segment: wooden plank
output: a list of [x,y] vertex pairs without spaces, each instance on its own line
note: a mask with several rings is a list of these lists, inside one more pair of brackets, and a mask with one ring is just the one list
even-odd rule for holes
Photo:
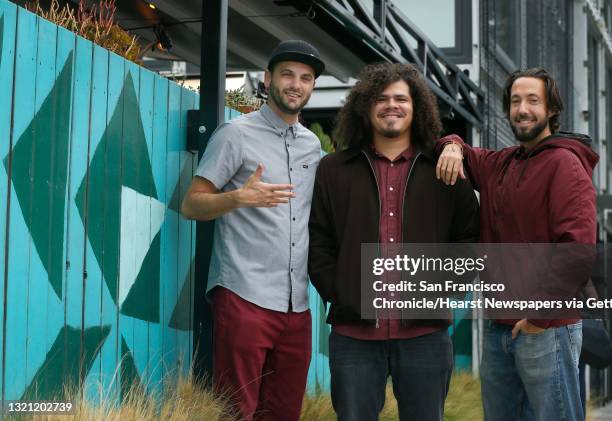
[[[12,248],[8,264],[6,308],[6,344],[5,367],[11,367],[5,374],[5,399],[18,399],[26,388],[26,363],[28,346],[27,337],[27,294],[28,288],[30,252],[32,245],[26,221],[29,222],[30,216],[29,208],[23,213],[16,192],[17,188],[23,189],[28,188],[29,180],[19,180],[23,185],[16,185],[13,179],[11,190],[9,245],[20,245]],[[36,63],[36,55],[38,24],[35,16],[20,9],[17,13],[15,79],[13,109],[20,111],[13,113],[13,129],[11,135],[13,148],[11,152],[11,175],[18,173],[30,173],[33,164],[16,155],[16,148],[20,146],[19,154],[32,155],[32,145],[18,145],[19,138],[28,128],[34,116],[35,111]]]
[[[56,80],[56,49],[57,27],[46,21],[37,18],[38,31],[37,36],[37,51],[35,75],[35,97],[34,106],[35,112],[29,129],[31,136],[21,138],[21,142],[32,141],[31,176],[33,181],[30,187],[30,195],[32,202],[40,191],[35,191],[35,185],[49,182],[49,169],[46,165],[49,160],[48,151],[48,132],[52,118],[49,107],[43,107],[48,97],[53,95],[53,91]],[[28,291],[27,324],[28,346],[26,350],[26,385],[30,383],[39,367],[44,363],[46,352],[54,341],[60,328],[63,324],[63,308],[57,308],[58,298],[49,281],[49,273],[44,270],[39,259],[44,256],[37,253],[35,245],[31,239],[30,244]],[[39,237],[39,244],[49,243],[49,231],[43,226],[33,228],[33,221],[37,218],[38,208],[41,204],[31,202],[28,214],[30,230],[30,235]],[[47,209],[49,199],[43,195],[40,199],[44,204],[42,208]],[[48,318],[50,308],[54,310]]]
[[[85,316],[90,309],[86,305],[87,280],[84,276],[86,257],[86,247],[85,228],[79,209],[85,210],[85,196],[78,194],[80,186],[84,179],[87,172],[89,161],[89,144],[93,57],[93,43],[77,36],[75,41],[72,113],[70,144],[69,179],[67,194],[67,206],[66,259],[67,263],[66,286],[66,315],[68,326],[79,326],[81,331],[81,338],[85,338],[86,321]],[[82,367],[81,377],[84,381],[88,374],[86,370],[90,367],[97,372],[96,367],[88,360],[82,360],[87,356],[96,354],[99,344],[83,342],[80,343],[81,355],[78,366]],[[99,305],[94,305],[93,310],[99,310]]]
[[[165,78],[156,75],[154,79],[153,99],[154,103],[153,110],[153,124],[151,157],[152,169],[159,201],[166,204],[166,218],[160,231],[161,239],[161,251],[166,250],[167,235],[163,235],[168,216],[174,213],[169,202],[172,198],[166,195],[166,185],[167,137],[168,96],[169,81]],[[160,276],[160,293],[157,299],[160,306],[160,324],[154,324],[150,327],[149,334],[150,388],[156,391],[162,391],[163,367],[163,338],[168,332],[167,328],[172,309],[166,309],[167,303],[164,299],[164,293],[167,280],[164,276]],[[163,275],[167,257],[162,251],[160,261],[160,274]]]
[[[133,63],[125,61],[124,67],[123,108],[123,117],[120,167],[121,179],[119,212],[120,232],[127,228],[124,225],[124,211],[127,210],[123,202],[123,192],[126,182],[126,177],[133,177],[138,178],[142,167],[141,160],[131,161],[129,154],[132,149],[131,145],[139,140],[135,137],[142,134],[133,130],[139,123],[135,120],[141,118],[133,112],[138,107],[139,79],[139,71]],[[117,331],[119,336],[119,343],[123,337],[131,351],[133,360],[136,360],[137,349],[134,345],[135,320],[131,317],[127,317],[121,314],[122,302],[125,296],[122,292],[129,280],[121,278],[128,266],[137,266],[135,261],[127,261],[124,257],[131,248],[141,247],[139,244],[125,244],[120,236],[119,251],[118,305],[119,311],[119,323]],[[121,365],[129,358],[124,355],[120,346],[118,350],[118,364]],[[122,379],[124,370],[119,370],[120,381],[126,380]]]
[[[174,310],[178,295],[179,265],[178,267],[179,216],[178,212],[169,212],[162,233],[162,240],[165,236],[164,246],[161,251],[162,256],[168,257],[163,266],[163,292],[164,308],[166,312],[166,320],[170,321]],[[171,82],[169,86],[168,107],[167,156],[166,197],[171,198],[178,185],[180,172],[180,155],[183,151],[180,136],[181,88]],[[177,331],[165,324],[164,328],[163,345],[164,369],[174,373],[178,359],[178,353]]]
[[[46,100],[51,100],[51,117],[56,121],[50,134],[44,140],[49,146],[49,154],[45,159],[49,159],[51,167],[49,173],[49,195],[48,208],[51,213],[50,224],[48,228],[49,245],[55,252],[49,252],[50,281],[54,284],[55,263],[62,267],[61,288],[63,295],[63,326],[80,327],[81,321],[80,317],[82,296],[82,279],[78,278],[69,286],[67,280],[66,263],[68,259],[68,206],[67,200],[69,160],[70,134],[72,119],[71,98],[74,81],[74,50],[76,41],[74,33],[62,28],[58,28],[56,43],[56,62],[55,66],[56,86],[54,94]],[[72,368],[78,363],[79,357],[74,355],[74,350],[68,348],[68,344],[64,340],[63,355],[63,376],[73,372]],[[58,392],[62,390],[62,384],[66,381],[70,383],[77,382],[79,378],[57,378],[52,381],[55,385]],[[44,45],[39,44],[39,50]],[[79,247],[82,249],[82,239]]]
[[113,54],[109,54],[108,83],[107,92],[108,96],[107,125],[102,144],[98,146],[104,154],[104,162],[103,191],[90,190],[90,206],[101,210],[104,220],[105,228],[102,234],[102,251],[101,264],[105,283],[103,288],[102,305],[102,319],[104,324],[110,323],[113,327],[101,351],[101,369],[103,380],[103,388],[109,400],[118,396],[118,380],[116,370],[119,359],[121,341],[120,336],[120,320],[117,302],[118,302],[119,249],[120,203],[121,181],[121,166],[123,113],[123,101],[122,92],[124,85],[124,60]]
[[[177,289],[178,293],[175,305],[184,305],[178,303],[178,299],[185,286],[189,291],[192,289],[191,266],[192,257],[194,253],[192,246],[194,240],[192,236],[192,221],[186,219],[181,216],[179,220],[178,251],[178,278]],[[179,166],[181,169],[179,176],[179,197],[182,199],[186,193],[192,178],[191,170],[193,166],[194,155],[188,152],[186,144],[187,130],[187,111],[194,108],[194,99],[190,92],[184,89],[181,91],[181,104],[179,136],[181,149]],[[191,353],[192,331],[180,330],[177,332],[178,338],[180,372],[186,375],[189,369],[191,360]],[[190,313],[191,308],[181,309]]]
[[[138,102],[146,146],[146,157],[137,160],[144,165],[139,169],[145,179],[152,177],[151,170],[152,141],[153,129],[153,109],[154,77],[153,73],[145,69],[140,68],[134,76],[139,78]],[[150,328],[155,323],[147,319],[142,320],[134,319],[134,330],[132,350],[135,363],[141,375],[141,379],[145,385],[149,383],[149,362],[150,355],[149,344]],[[149,218],[146,243],[150,245],[148,253],[154,253],[152,243],[157,233],[154,213],[156,208],[157,196],[156,187],[154,183],[143,187],[142,193],[150,197],[150,201],[148,213]],[[153,284],[159,281],[151,278],[151,287],[147,289],[141,299],[148,303],[153,302],[159,298],[154,296],[156,289]]]
[[[7,156],[12,145],[11,132],[11,125],[15,56],[15,42],[17,22],[17,10],[15,5],[5,0],[0,0],[0,92],[4,92],[0,97],[0,119],[0,163],[0,202],[4,203],[0,207],[0,302],[3,306],[7,304],[4,298],[6,258],[10,257],[6,241],[6,235],[9,228],[8,221],[8,203],[15,198],[9,197],[8,182],[8,161],[3,161]],[[4,316],[0,320],[0,358],[4,353],[3,345],[5,340],[4,331]],[[0,373],[1,385],[4,386],[4,367],[0,363]],[[2,398],[4,398],[4,389],[2,389]]]
[[[6,358],[6,367],[12,367],[5,374],[6,387],[5,399],[18,399],[25,389],[26,385],[27,331],[27,298],[31,241],[26,223],[30,218],[30,211],[22,212],[16,193],[17,186],[13,180],[11,194],[9,244],[11,253],[9,262],[7,283]],[[17,13],[17,37],[15,73],[14,109],[20,112],[13,112],[12,151],[13,156],[19,139],[28,128],[34,116],[35,111],[36,67],[36,47],[38,28],[36,17],[20,9]],[[30,164],[11,156],[11,174],[29,172]],[[19,150],[20,154],[31,154],[32,145],[22,146],[25,150]],[[13,247],[18,244],[22,247]]]
[[318,301],[319,295],[312,293],[312,285],[309,285],[309,307],[311,312],[312,324],[312,348],[311,359],[308,372],[307,381],[307,392],[313,394],[317,389],[317,380],[319,356],[318,350],[319,340],[319,330],[320,324],[317,317],[319,309]]
[[[87,169],[77,194],[77,203],[81,204],[79,212],[84,223],[86,234],[84,270],[86,274],[85,283],[84,308],[84,328],[112,323],[103,317],[102,310],[103,296],[107,303],[112,301],[108,295],[108,290],[103,279],[102,270],[92,247],[91,238],[102,238],[105,227],[104,218],[99,216],[99,209],[102,204],[98,197],[103,196],[104,173],[92,168],[92,161],[99,145],[103,138],[107,124],[108,72],[109,55],[108,51],[98,46],[93,46],[93,64],[92,68],[89,116],[89,135],[87,163]],[[109,386],[112,373],[107,376],[102,376],[102,357],[98,356],[85,382],[85,396],[92,401],[98,401]]]
[[[192,221],[191,228],[192,243],[191,248],[192,263],[190,269],[190,278],[191,280],[189,296],[190,297],[189,330],[190,334],[189,338],[190,342],[190,366],[193,366],[193,360],[194,344],[193,339],[194,323],[194,308],[196,304],[195,300],[196,298],[194,293],[195,289],[195,266],[194,261],[196,253],[196,223]],[[191,175],[195,174],[198,164],[198,154],[192,154],[192,161]],[[199,109],[199,96],[196,92],[191,93],[193,100],[193,109]],[[198,300],[204,300],[204,297],[199,297]]]

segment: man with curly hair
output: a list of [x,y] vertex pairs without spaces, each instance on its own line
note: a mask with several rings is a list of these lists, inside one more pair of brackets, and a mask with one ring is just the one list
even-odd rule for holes
[[441,420],[453,365],[452,346],[447,329],[449,320],[401,320],[380,312],[374,320],[361,319],[361,243],[380,243],[384,247],[399,243],[436,243],[471,242],[478,237],[478,203],[469,182],[462,179],[454,190],[436,180],[432,148],[442,129],[435,97],[416,68],[408,64],[379,63],[366,66],[339,114],[334,137],[340,141],[341,150],[322,159],[316,174],[310,221],[309,276],[325,303],[332,303],[327,321],[332,325],[329,348],[332,403],[340,421],[376,420],[384,405],[387,379],[391,376],[401,420]]

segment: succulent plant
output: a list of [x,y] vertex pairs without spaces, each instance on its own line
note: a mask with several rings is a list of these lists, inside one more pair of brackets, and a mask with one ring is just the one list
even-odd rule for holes
[[243,113],[246,113],[254,111],[259,110],[263,104],[263,100],[254,96],[250,95],[245,92],[243,87],[231,90],[225,90],[225,102],[227,107],[231,108]]
[[85,0],[80,0],[76,10],[67,4],[61,8],[58,0],[52,0],[48,10],[42,7],[39,0],[29,2],[25,5],[28,10],[95,43],[131,61],[141,64],[140,48],[137,37],[130,34],[115,23],[116,4],[114,0],[99,0],[98,4],[91,7],[87,7]]

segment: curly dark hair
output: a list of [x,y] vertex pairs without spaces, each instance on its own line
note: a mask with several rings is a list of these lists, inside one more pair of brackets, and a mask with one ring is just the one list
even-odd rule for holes
[[367,65],[362,70],[359,76],[359,80],[351,90],[344,105],[338,113],[333,134],[340,149],[356,148],[360,149],[367,145],[371,144],[373,136],[369,113],[372,106],[380,94],[392,83],[402,80],[408,84],[413,104],[413,116],[411,128],[411,143],[419,147],[423,150],[431,150],[442,131],[442,127],[436,98],[428,86],[426,81],[416,68],[410,64],[381,62]]
[[558,86],[554,78],[543,68],[536,67],[524,70],[518,70],[509,75],[506,81],[503,93],[503,109],[509,121],[510,119],[510,112],[511,90],[514,83],[517,79],[524,77],[530,77],[537,78],[543,81],[545,86],[546,104],[547,108],[552,114],[549,120],[549,127],[551,132],[554,133],[558,131],[560,127],[560,115],[563,110],[563,103]]

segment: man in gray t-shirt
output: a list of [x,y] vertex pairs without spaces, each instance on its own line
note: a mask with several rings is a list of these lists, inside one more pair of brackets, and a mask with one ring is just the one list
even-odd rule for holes
[[307,286],[308,223],[315,172],[320,158],[320,144],[316,136],[298,122],[298,115],[309,99],[316,79],[325,68],[317,50],[305,41],[286,41],[280,43],[272,54],[265,77],[265,83],[269,93],[268,103],[258,111],[241,116],[220,126],[212,136],[182,205],[182,214],[189,219],[206,220],[216,219],[214,241],[206,296],[213,302],[214,335],[213,354],[213,380],[216,390],[229,396],[236,403],[242,419],[249,420],[263,412],[267,420],[299,420],[311,352],[311,318],[308,306]]

